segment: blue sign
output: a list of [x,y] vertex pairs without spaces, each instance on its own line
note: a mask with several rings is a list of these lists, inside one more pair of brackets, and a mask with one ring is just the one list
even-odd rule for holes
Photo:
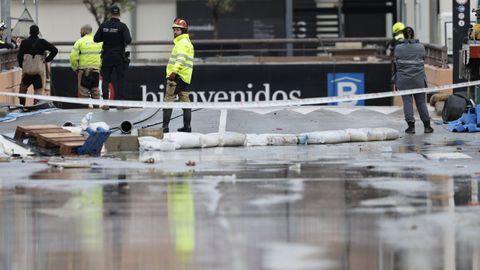
[[[365,93],[365,86],[364,73],[328,73],[327,77],[328,81],[328,97],[339,96],[345,96],[363,94]],[[362,100],[357,100],[355,101],[351,101],[336,103],[332,103],[331,105],[347,106],[364,105],[366,101]]]

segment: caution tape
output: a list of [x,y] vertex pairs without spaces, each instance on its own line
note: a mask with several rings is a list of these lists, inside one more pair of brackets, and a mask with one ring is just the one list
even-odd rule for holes
[[384,98],[422,93],[431,93],[444,90],[468,87],[480,85],[480,80],[478,81],[466,82],[439,86],[428,88],[420,88],[405,90],[355,95],[298,99],[271,101],[241,102],[190,102],[186,103],[182,102],[162,102],[140,101],[105,100],[78,98],[51,96],[35,95],[4,92],[0,92],[0,95],[18,97],[29,98],[41,100],[68,103],[103,106],[104,105],[113,107],[118,106],[136,108],[174,108],[209,109],[244,109],[261,108],[284,107],[325,104],[351,101],[375,99]]

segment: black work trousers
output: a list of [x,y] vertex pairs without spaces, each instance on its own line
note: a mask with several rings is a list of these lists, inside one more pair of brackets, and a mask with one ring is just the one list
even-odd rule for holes
[[[102,96],[104,100],[109,99],[109,84],[113,81],[114,91],[114,98],[111,99],[120,100],[125,100],[125,95],[124,91],[125,87],[125,65],[126,64],[122,63],[117,65],[102,65],[101,69],[102,81]],[[112,81],[112,78],[116,80]]]

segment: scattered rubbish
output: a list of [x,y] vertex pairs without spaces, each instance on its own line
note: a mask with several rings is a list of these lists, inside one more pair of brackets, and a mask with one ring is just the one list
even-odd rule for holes
[[196,165],[195,161],[189,160],[190,161],[186,162],[186,166],[195,166]]
[[465,168],[468,166],[464,165],[458,164],[455,166],[458,168]]
[[37,146],[43,148],[48,148],[57,150],[59,154],[64,155],[70,155],[75,153],[76,148],[82,146],[86,138],[80,134],[71,132],[58,126],[54,125],[31,125],[29,126],[17,126],[15,134],[15,140],[20,141],[28,139],[29,144],[33,142]]
[[126,193],[130,191],[130,185],[126,182],[121,182],[118,184],[119,192],[122,193]]
[[85,141],[82,146],[77,149],[77,153],[81,155],[83,155],[87,154],[96,156],[100,155],[101,151],[106,140],[107,140],[111,133],[111,131],[103,129],[102,127],[97,127],[96,130],[92,130],[90,127],[85,130],[87,131],[89,135]]
[[373,165],[367,165],[366,168],[369,169],[373,169],[376,167]]
[[83,154],[98,155],[103,147],[103,144],[111,132],[100,127],[98,127],[94,130],[90,126],[85,129],[89,135],[87,139],[81,134],[77,133],[73,133],[66,129],[55,125],[31,125],[29,126],[17,126],[14,139],[18,141],[22,141],[27,138],[29,143],[41,148],[50,149],[61,155],[70,155],[78,153]]
[[91,112],[87,113],[81,120],[80,127],[83,129],[81,130],[86,130],[89,125],[91,120],[93,117],[93,113]]
[[9,156],[16,157],[20,156],[23,157],[30,156],[34,154],[30,149],[27,149],[11,141],[12,139],[8,140],[2,135],[0,135],[0,154],[2,153]]
[[149,158],[145,160],[144,159],[144,163],[150,164],[154,164],[155,163],[155,159],[153,158]]
[[297,164],[290,165],[288,169],[291,171],[293,171],[299,173],[301,172],[301,163],[295,163]]
[[6,156],[0,156],[0,162],[10,162],[10,157]]

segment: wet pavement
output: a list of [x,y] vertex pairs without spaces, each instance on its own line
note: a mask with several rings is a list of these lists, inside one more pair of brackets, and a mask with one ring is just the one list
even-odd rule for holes
[[[58,157],[43,157],[0,163],[0,269],[293,269],[480,269],[480,209],[479,205],[480,155],[480,134],[449,133],[443,125],[434,125],[435,133],[428,135],[422,133],[423,128],[417,123],[417,134],[392,141],[315,145],[190,149],[171,152],[133,152],[111,153],[101,158],[77,158],[91,167],[72,169],[49,166],[46,162],[54,160],[65,161]],[[389,127],[403,131],[405,127],[401,111],[389,113],[361,110],[348,114],[322,110],[306,114],[284,110],[266,113],[239,111],[229,112],[227,130],[254,133],[291,133],[365,127]],[[0,125],[0,133],[12,135],[16,125],[36,123],[60,124],[66,121],[79,121],[87,110],[72,110],[31,117]],[[126,119],[134,122],[149,116],[153,111],[131,110],[117,112],[96,112],[93,119],[115,125]],[[201,132],[215,132],[218,128],[218,111],[199,111],[194,114],[194,129]],[[161,115],[142,124],[160,121]],[[180,119],[173,122],[171,129],[182,123]]]

